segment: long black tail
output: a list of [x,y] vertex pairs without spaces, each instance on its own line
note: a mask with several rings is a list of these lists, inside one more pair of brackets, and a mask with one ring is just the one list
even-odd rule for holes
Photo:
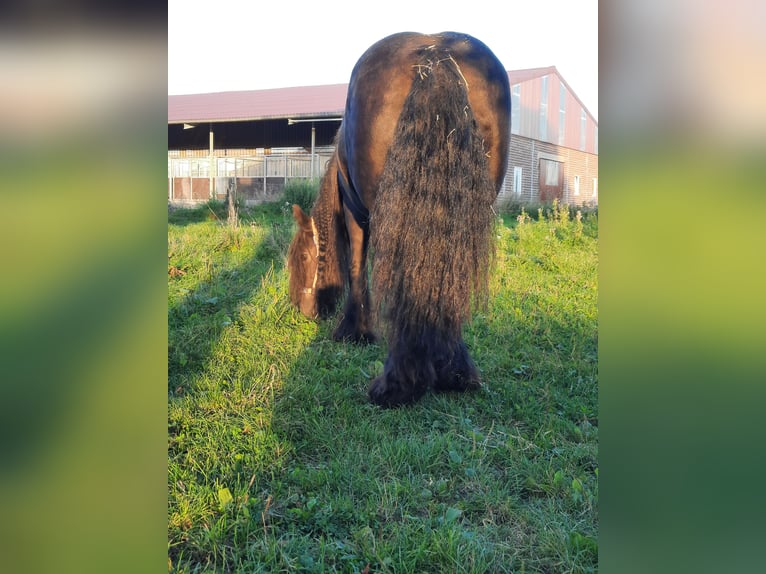
[[486,151],[468,100],[468,87],[457,62],[448,55],[426,49],[423,53],[422,65],[415,66],[413,83],[397,124],[394,141],[387,157],[371,220],[371,245],[374,254],[372,274],[373,299],[391,345],[420,345],[431,339],[439,347],[459,344],[462,324],[470,318],[472,303],[486,298],[489,270],[494,250],[493,215],[492,206],[497,193],[488,173]]

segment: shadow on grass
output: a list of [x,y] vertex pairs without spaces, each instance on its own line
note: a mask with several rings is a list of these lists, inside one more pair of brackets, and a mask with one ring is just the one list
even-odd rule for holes
[[[240,316],[243,308],[263,286],[264,279],[282,270],[292,230],[290,223],[281,219],[278,208],[270,205],[255,209],[242,216],[239,229],[230,229],[208,204],[196,209],[176,209],[169,213],[169,225],[187,228],[191,225],[212,220],[218,222],[213,230],[208,229],[207,246],[203,243],[184,255],[169,253],[169,269],[170,281],[184,281],[191,267],[195,272],[188,288],[183,286],[173,290],[185,294],[180,298],[170,297],[168,309],[168,377],[169,391],[182,391],[184,385],[203,372],[226,328],[240,323]],[[237,256],[237,251],[252,251],[251,255],[243,260]],[[253,248],[246,243],[257,241],[257,247]]]
[[[273,404],[272,432],[295,450],[278,475],[262,482],[261,496],[270,503],[262,507],[265,539],[249,546],[256,556],[276,569],[302,566],[308,571],[362,571],[369,563],[372,571],[453,572],[456,563],[472,572],[534,571],[555,571],[556,564],[584,572],[597,564],[595,523],[591,522],[595,492],[597,404],[595,334],[583,337],[583,332],[594,326],[572,314],[561,314],[560,319],[542,315],[533,321],[515,324],[479,317],[466,329],[466,340],[484,379],[484,388],[474,393],[429,393],[415,405],[386,411],[368,403],[366,385],[380,372],[386,353],[385,346],[362,347],[330,341],[333,322],[320,324],[317,336],[297,358]],[[583,490],[571,492],[573,479]],[[529,308],[542,303],[528,299]],[[281,553],[272,551],[279,542]]]
[[287,302],[284,262],[292,231],[292,220],[281,212],[280,206],[266,205],[241,215],[241,228],[233,231],[218,225],[192,225],[208,221],[204,208],[170,216],[169,224],[182,228],[179,234],[169,234],[168,377],[168,452],[169,508],[168,557],[176,572],[192,572],[201,567],[230,570],[232,526],[240,533],[243,521],[248,532],[259,524],[249,519],[249,489],[263,487],[261,475],[273,475],[293,449],[270,431],[274,396],[292,365],[291,357],[297,355],[313,334],[310,324],[300,319]]

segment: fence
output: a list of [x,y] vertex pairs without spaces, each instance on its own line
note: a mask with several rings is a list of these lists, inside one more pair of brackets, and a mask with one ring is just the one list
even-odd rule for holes
[[229,189],[233,189],[248,205],[278,199],[286,183],[291,179],[321,178],[332,155],[329,153],[270,155],[247,157],[184,158],[168,158],[168,201],[172,203],[194,203],[207,201],[212,198],[224,199]]

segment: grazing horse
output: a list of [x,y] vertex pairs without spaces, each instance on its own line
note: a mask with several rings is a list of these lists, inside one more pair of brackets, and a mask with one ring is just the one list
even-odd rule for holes
[[[344,116],[336,138],[336,150],[329,163],[310,217],[296,205],[292,209],[298,228],[288,254],[290,300],[309,318],[330,316],[347,290],[347,300],[332,338],[365,343],[376,341],[372,323],[380,324],[387,339],[389,352],[382,374],[373,380],[368,391],[370,401],[387,408],[416,401],[428,390],[469,390],[480,387],[480,377],[462,338],[462,325],[469,319],[472,304],[486,300],[489,269],[494,251],[493,204],[505,176],[510,124],[510,89],[506,70],[485,44],[466,34],[447,32],[432,35],[401,33],[386,37],[369,48],[355,65],[350,79]],[[371,289],[368,289],[367,248],[372,249]]]

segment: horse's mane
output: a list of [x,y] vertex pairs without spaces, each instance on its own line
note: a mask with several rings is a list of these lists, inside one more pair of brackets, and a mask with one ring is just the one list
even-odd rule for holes
[[340,198],[337,179],[338,162],[337,153],[332,156],[321,183],[319,193],[311,212],[318,235],[318,256],[319,264],[317,284],[317,295],[318,311],[320,315],[326,317],[334,312],[347,284],[346,272],[348,257],[348,244],[343,217],[343,210]]

